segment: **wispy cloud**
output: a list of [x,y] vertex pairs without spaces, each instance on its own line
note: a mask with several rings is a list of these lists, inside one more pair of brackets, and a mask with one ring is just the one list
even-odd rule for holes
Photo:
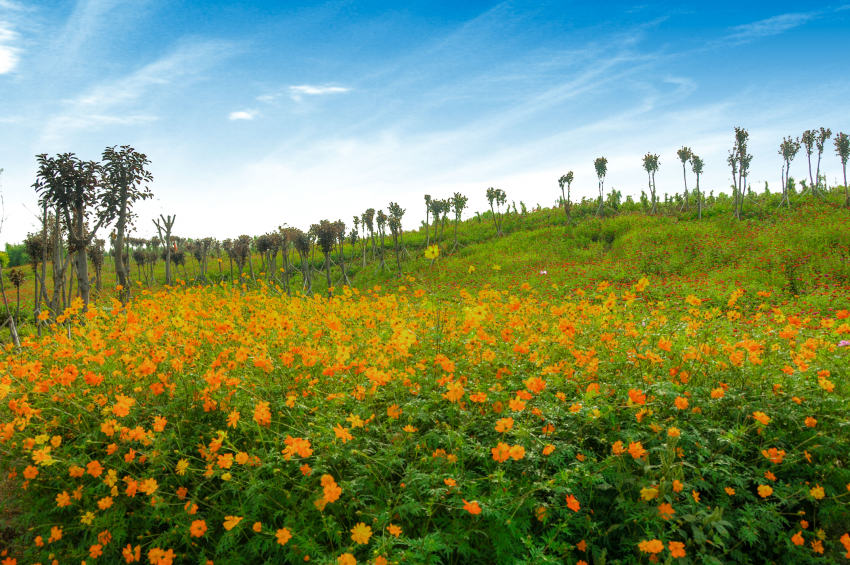
[[18,34],[11,29],[11,25],[0,20],[0,74],[10,73],[16,67],[19,60],[18,49],[11,44],[17,40]]
[[216,61],[228,51],[228,45],[214,42],[185,44],[168,55],[123,78],[104,82],[74,99],[65,101],[66,111],[50,119],[45,133],[45,137],[54,137],[69,129],[81,129],[112,124],[135,124],[156,119],[149,111],[142,111],[134,107],[141,101],[148,105],[154,94],[168,93],[194,79],[198,73]]
[[290,86],[289,88],[292,99],[300,102],[302,99],[302,95],[320,95],[336,93],[342,93],[350,91],[352,89],[341,87],[327,87],[304,85],[300,85],[298,86]]
[[21,4],[14,2],[10,0],[0,0],[0,8],[12,11],[24,11],[25,7]]
[[257,114],[257,112],[252,110],[245,111],[237,111],[229,113],[228,119],[232,121],[235,120],[253,120]]
[[756,40],[767,36],[776,35],[804,24],[818,17],[818,13],[791,13],[774,16],[767,19],[738,26],[731,28],[732,33],[720,39],[720,42],[726,43],[739,44],[744,42]]

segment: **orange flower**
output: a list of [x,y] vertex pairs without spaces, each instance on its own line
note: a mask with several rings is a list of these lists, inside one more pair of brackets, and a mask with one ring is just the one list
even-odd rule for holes
[[566,496],[567,507],[577,513],[580,509],[580,504],[578,500],[571,494]]
[[642,552],[647,553],[655,554],[659,553],[664,550],[664,545],[662,541],[655,539],[648,541],[643,541],[639,543],[639,548]]
[[805,542],[801,531],[799,531],[792,537],[792,541],[795,545],[800,546],[804,544]]
[[98,506],[101,510],[105,510],[112,506],[113,502],[113,501],[112,497],[108,497],[108,496],[101,499],[97,502]]
[[680,396],[675,399],[674,403],[677,409],[682,410],[687,408],[688,406],[688,400],[685,398]]
[[518,445],[515,445],[510,448],[509,453],[510,457],[515,460],[519,460],[524,458],[525,453],[525,449],[523,447]]
[[723,398],[725,396],[725,392],[723,388],[716,388],[711,391],[711,397],[715,399]]
[[269,403],[261,400],[255,408],[253,418],[260,426],[269,426],[271,421],[271,413],[269,409]]
[[675,427],[672,427],[668,429],[668,436],[673,437],[678,437],[682,434],[681,433],[679,429]]
[[757,489],[758,493],[762,498],[766,498],[772,494],[773,492],[773,488],[768,485],[760,485]]
[[480,514],[482,510],[479,505],[476,501],[469,502],[464,499],[462,499],[464,503],[464,510],[465,510],[474,515]]
[[784,450],[778,450],[775,448],[771,448],[767,450],[762,450],[762,454],[772,462],[775,464],[780,464],[783,460],[786,453]]
[[232,411],[229,415],[227,419],[227,426],[229,427],[236,428],[240,417],[240,412],[236,411]]
[[292,537],[290,530],[287,528],[277,529],[275,536],[278,544],[281,545],[285,545]]
[[729,496],[733,496],[737,493],[736,492],[733,488],[729,487],[725,487],[725,491]]
[[292,537],[291,532],[288,528],[283,528],[277,530],[275,535],[277,543],[282,546],[286,544]]
[[207,530],[207,526],[205,520],[196,520],[192,522],[190,528],[190,532],[191,536],[201,538]]
[[681,542],[668,542],[668,549],[670,550],[672,558],[685,557],[686,555],[684,548],[685,544]]
[[658,506],[658,510],[660,515],[663,519],[668,520],[675,512],[675,511],[670,503],[664,503]]
[[24,477],[29,480],[35,479],[39,473],[39,471],[37,467],[29,465],[25,469],[23,473]]
[[398,538],[401,534],[402,532],[402,528],[398,526],[391,524],[387,527],[388,532],[392,535]]
[[100,476],[103,472],[103,467],[98,460],[87,463],[87,473],[96,478]]
[[353,436],[349,432],[349,428],[344,428],[338,423],[333,429],[335,435],[345,443],[348,441],[353,439]]
[[692,491],[692,496],[695,502],[699,503],[700,501],[700,495],[697,491],[693,490]]
[[507,460],[510,456],[510,447],[505,443],[500,442],[497,446],[491,449],[493,459],[498,462],[503,462]]
[[555,451],[555,446],[550,444],[549,444],[544,447],[543,452],[542,452],[544,456],[548,456],[549,455]]
[[338,565],[356,565],[357,562],[353,555],[349,553],[344,553],[337,559]]
[[503,418],[497,421],[495,428],[496,432],[502,433],[511,429],[512,429],[514,422],[513,418]]
[[642,393],[642,391],[638,389],[630,389],[628,392],[629,399],[636,404],[643,405],[646,403],[646,395]]
[[765,413],[757,411],[753,413],[753,418],[757,420],[757,421],[766,426],[770,423],[770,419]]
[[658,345],[659,349],[661,349],[665,351],[670,352],[672,347],[672,341],[668,339],[661,337],[663,338],[660,338],[657,345]]
[[243,517],[231,516],[226,516],[225,521],[223,525],[228,532],[238,525],[243,519]]
[[387,408],[387,413],[390,418],[394,419],[398,419],[401,415],[402,411],[397,404],[393,404]]
[[58,507],[62,508],[71,505],[70,497],[66,491],[61,492],[63,493],[57,495],[55,499]]
[[825,497],[825,491],[820,485],[816,485],[816,486],[810,489],[810,493],[813,498],[820,500]]
[[615,455],[619,455],[625,452],[626,451],[624,447],[624,445],[622,441],[616,441],[612,446],[612,450]]
[[805,420],[805,425],[808,427],[814,428],[816,426],[817,422],[816,418],[811,417],[807,417]]
[[631,442],[629,445],[628,451],[634,459],[639,459],[645,456],[647,452],[643,447],[641,442]]
[[89,552],[90,556],[94,559],[98,558],[99,556],[103,554],[102,550],[103,546],[99,544],[96,544],[91,546]]
[[509,403],[509,408],[513,411],[518,412],[524,410],[526,406],[526,403],[518,397],[513,399]]
[[304,463],[300,468],[300,470],[304,476],[310,476],[312,472],[312,469],[308,464]]
[[444,479],[444,483],[449,487],[453,487],[457,485],[456,481],[454,479],[448,478],[446,479]]

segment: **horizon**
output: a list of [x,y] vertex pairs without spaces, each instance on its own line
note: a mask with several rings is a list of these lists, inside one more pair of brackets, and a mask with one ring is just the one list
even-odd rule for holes
[[[849,63],[839,47],[846,39],[850,6],[824,3],[804,12],[790,2],[703,5],[610,3],[603,6],[519,2],[429,3],[348,2],[310,3],[188,3],[173,7],[158,1],[84,0],[58,4],[41,1],[0,0],[0,183],[6,215],[0,243],[19,243],[36,228],[35,155],[72,152],[84,160],[99,160],[104,147],[129,144],[151,160],[153,200],[137,203],[139,238],[156,235],[150,219],[176,214],[175,235],[192,238],[258,235],[286,224],[304,229],[323,219],[346,221],[368,208],[385,209],[391,200],[407,210],[402,229],[416,229],[425,218],[423,195],[447,199],[457,190],[470,198],[466,217],[488,208],[484,191],[491,186],[506,191],[508,203],[550,207],[560,198],[557,178],[574,170],[573,200],[597,197],[593,158],[607,156],[606,195],[614,188],[637,200],[647,181],[640,160],[647,151],[661,156],[656,182],[659,196],[683,192],[682,165],[675,150],[687,145],[706,162],[701,191],[728,192],[732,177],[725,161],[737,125],[750,131],[752,190],[781,190],[779,145],[783,137],[820,127],[850,134]],[[820,166],[829,184],[843,183],[840,162],[829,140]],[[792,162],[791,177],[809,178],[804,150]],[[695,180],[688,167],[688,188]]]

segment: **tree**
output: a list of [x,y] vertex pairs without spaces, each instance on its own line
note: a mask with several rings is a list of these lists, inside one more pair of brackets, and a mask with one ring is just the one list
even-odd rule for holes
[[459,245],[457,235],[457,228],[462,215],[463,210],[467,207],[468,198],[458,192],[455,192],[451,201],[451,205],[454,212],[454,243],[451,254],[453,253]]
[[128,271],[122,260],[125,243],[125,236],[128,224],[132,224],[133,216],[132,207],[137,201],[152,198],[153,195],[148,187],[142,184],[153,181],[153,176],[145,167],[151,163],[145,154],[139,153],[129,146],[105,148],[102,157],[104,162],[102,167],[105,192],[102,200],[103,214],[111,220],[117,218],[116,250],[115,265],[119,285],[123,288],[119,293],[124,304],[129,297]]
[[791,137],[784,138],[780,145],[779,154],[783,157],[782,178],[782,185],[783,195],[780,208],[784,202],[790,209],[789,191],[790,164],[801,148],[799,137],[796,141]]
[[[82,162],[72,153],[65,153],[49,159],[46,154],[37,155],[39,170],[34,188],[40,195],[41,203],[55,208],[57,215],[57,222],[60,217],[64,220],[68,236],[68,249],[70,254],[75,256],[75,267],[78,283],[78,289],[83,302],[83,311],[87,310],[90,299],[90,287],[87,252],[98,230],[112,219],[111,212],[104,201],[108,194],[101,189],[101,166],[93,161]],[[98,207],[96,215],[92,220],[96,221],[95,227],[87,230],[90,211],[92,207]]]
[[431,209],[431,196],[427,194],[423,196],[426,204],[426,218],[425,222],[426,226],[426,249],[430,244],[429,218],[429,214]]
[[[398,203],[390,202],[388,208],[390,216],[398,219],[398,225],[400,230],[402,222],[403,215],[405,214],[406,210],[402,208]],[[399,231],[399,243],[401,247],[400,251],[406,253],[406,249],[403,242],[403,231]]]
[[332,297],[332,286],[330,272],[330,263],[331,255],[337,236],[337,228],[327,220],[322,220],[317,231],[318,244],[322,251],[324,256],[324,260],[326,276],[328,297]]
[[[570,189],[571,183],[574,179],[574,174],[570,170],[567,174],[560,177],[558,181],[562,194],[562,198],[564,203],[565,213],[567,220],[567,226],[572,221],[571,217],[570,194]],[[565,184],[567,188],[565,194],[564,190]]]
[[400,260],[399,237],[401,230],[401,222],[399,217],[392,215],[389,219],[389,225],[394,243],[394,248],[397,261],[397,272],[400,279],[402,275]]
[[659,167],[659,155],[648,153],[643,157],[643,168],[647,171],[648,177],[648,185],[651,197],[651,206],[650,213],[653,214],[657,213],[657,203],[656,188],[654,176]]
[[740,221],[743,206],[744,192],[746,188],[747,175],[752,156],[747,153],[748,131],[743,128],[735,127],[735,143],[727,158],[727,162],[732,169],[733,174],[734,192],[733,197],[734,213],[734,217]]
[[[815,143],[818,151],[818,157],[816,171],[816,176],[813,191],[819,191],[820,185],[820,174],[819,174],[821,159],[825,146],[827,140],[831,138],[832,134],[831,129],[821,127],[816,135]],[[823,187],[826,191],[826,186]]]
[[695,188],[698,212],[698,219],[701,219],[702,205],[702,197],[699,185],[700,176],[703,170],[704,163],[701,158],[692,153],[691,158],[692,170],[696,177],[696,188]]
[[503,236],[501,228],[502,220],[503,216],[499,209],[500,206],[505,204],[506,200],[506,193],[501,189],[494,189],[493,187],[489,187],[486,192],[486,196],[488,200],[493,216],[497,236]]
[[385,230],[388,219],[388,216],[381,209],[377,213],[377,224],[380,240],[380,263],[379,267],[383,270],[388,269],[386,265],[384,256],[385,234]]
[[166,285],[171,286],[172,284],[171,269],[171,251],[172,247],[171,242],[171,235],[173,226],[176,219],[176,213],[173,217],[170,215],[166,217],[160,215],[161,223],[157,220],[152,220],[158,231],[160,238],[165,244],[166,278]]
[[689,194],[687,186],[686,169],[686,165],[690,160],[693,154],[690,148],[683,146],[677,153],[682,163],[683,167],[684,189],[684,198],[682,210],[689,210]]
[[604,179],[607,173],[607,158],[601,157],[594,160],[594,165],[599,183],[599,207],[596,216],[603,215],[604,217]]
[[842,165],[845,193],[845,200],[843,206],[850,208],[850,192],[848,189],[846,170],[848,160],[848,156],[850,156],[850,137],[844,133],[839,133],[835,138],[834,142],[836,153],[840,158]]

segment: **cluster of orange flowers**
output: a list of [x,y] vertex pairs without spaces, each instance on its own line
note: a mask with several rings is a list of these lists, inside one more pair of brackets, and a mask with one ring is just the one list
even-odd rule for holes
[[[402,427],[400,398],[436,394],[457,411],[490,419],[487,429],[508,435],[517,421],[547,421],[543,400],[610,398],[612,409],[633,411],[635,419],[660,432],[654,414],[671,405],[677,412],[696,413],[723,402],[730,385],[718,381],[734,371],[804,373],[819,362],[819,352],[836,352],[836,341],[850,332],[845,309],[822,321],[784,314],[780,308],[765,303],[749,312],[738,304],[745,291],[736,289],[722,310],[693,295],[679,311],[661,302],[635,302],[649,284],[645,279],[619,295],[604,284],[590,298],[581,293],[556,304],[538,300],[530,286],[515,293],[487,288],[474,295],[461,290],[457,307],[446,311],[409,292],[359,292],[350,288],[334,299],[275,297],[265,293],[229,294],[210,288],[143,296],[125,309],[115,302],[110,310],[90,309],[83,325],[24,342],[21,352],[0,362],[0,455],[27,458],[21,488],[49,492],[46,483],[63,474],[77,486],[50,495],[59,510],[74,506],[82,518],[61,512],[61,520],[89,525],[110,511],[120,498],[148,497],[141,505],[154,507],[189,497],[186,487],[174,488],[174,477],[202,476],[227,482],[264,463],[260,453],[236,449],[227,434],[255,428],[257,436],[273,433],[279,423],[326,412],[332,418],[351,402],[367,405],[391,389],[378,413],[347,411],[349,426],[335,424],[272,437],[285,462],[297,458],[303,478],[312,476],[308,462],[320,445],[346,446],[378,424],[414,435],[418,430],[408,422]],[[223,430],[213,429],[195,450],[172,454],[160,448],[179,423],[181,408],[169,405],[170,400],[188,402],[211,415],[220,414]],[[511,445],[506,438],[491,449],[494,462],[522,461],[530,451],[551,455],[557,447],[542,440],[559,432],[550,421],[542,427],[542,437]],[[625,391],[604,383],[607,374],[626,370],[641,375],[648,387]],[[340,499],[343,491],[331,474],[321,475],[322,496],[313,502],[319,512]],[[646,461],[649,453],[641,441],[617,441],[611,445],[611,453]],[[647,388],[658,379],[668,379],[686,391],[671,400],[655,398]],[[144,548],[151,564],[169,565],[176,555],[172,549]],[[573,402],[567,412],[591,421],[601,416],[600,408]],[[714,381],[710,396],[695,397],[685,388],[694,379]],[[515,391],[504,383],[515,382],[509,365],[536,372]],[[369,543],[371,527],[359,522],[350,532],[357,546]],[[824,395],[835,391],[828,369],[817,371],[817,385]],[[197,518],[187,529],[198,540],[207,534],[207,519]],[[666,549],[660,540],[641,541],[639,550],[655,555]],[[788,454],[772,446],[761,453],[777,466]],[[75,441],[94,437],[83,467]],[[284,546],[297,532],[274,527],[276,543]],[[140,561],[142,546],[123,548],[125,562]],[[238,527],[243,516],[225,515],[221,524],[226,532]],[[773,421],[764,411],[754,411],[759,433]],[[110,541],[106,536],[90,549],[91,559],[99,558]],[[483,511],[478,502],[463,500],[463,510],[475,516]],[[671,557],[685,556],[684,544],[668,542]],[[48,544],[62,539],[63,527],[51,527]],[[195,516],[200,500],[185,502],[186,513]],[[580,501],[570,494],[565,506],[578,513]],[[441,350],[433,348],[433,328],[439,326]],[[774,492],[770,485],[760,485],[757,492],[766,499]],[[276,379],[280,388],[272,396],[263,387]],[[668,518],[676,511],[663,503],[658,512]],[[667,437],[678,438],[681,430],[670,426]],[[810,414],[804,423],[813,429],[818,421]],[[734,340],[723,329],[741,328]],[[812,489],[812,498],[824,498],[819,486]],[[91,436],[83,436],[84,426],[95,426]],[[339,562],[353,562],[353,555],[344,553]],[[398,537],[402,529],[389,525],[391,535]],[[791,400],[801,406],[806,399],[795,396]],[[65,315],[79,315],[79,304]],[[191,381],[191,393],[180,392]],[[785,394],[777,384],[773,395]],[[259,521],[253,529],[265,532]]]

